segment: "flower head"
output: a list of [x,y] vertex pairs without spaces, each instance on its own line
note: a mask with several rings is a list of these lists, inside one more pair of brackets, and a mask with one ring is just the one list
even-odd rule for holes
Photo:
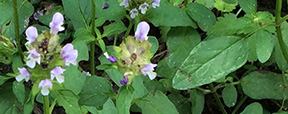
[[138,17],[138,10],[135,8],[131,10],[130,12],[130,16],[133,20],[137,15]]
[[140,22],[137,27],[135,34],[136,41],[137,40],[141,42],[145,40],[148,40],[148,36],[147,36],[150,29],[150,27],[148,23],[144,21],[142,22]]
[[106,52],[105,51],[104,56],[112,63],[118,62],[117,61],[117,59],[113,56],[108,56],[110,55]]
[[145,2],[139,6],[139,10],[141,10],[141,13],[144,14],[145,14],[149,5]]
[[160,0],[154,0],[152,3],[152,7],[155,8],[160,6]]
[[38,87],[41,88],[41,93],[43,96],[47,96],[49,93],[49,89],[52,89],[52,82],[48,79],[44,79],[46,80],[41,80],[41,82],[40,82]]
[[144,67],[141,69],[142,74],[145,76],[146,76],[148,75],[151,81],[152,80],[156,77],[157,74],[154,72],[153,73],[154,68],[158,65],[156,64],[154,64],[150,63],[148,64]]
[[60,26],[63,24],[64,18],[62,14],[58,12],[53,15],[52,23],[51,21],[49,25],[50,29],[50,33],[52,34],[56,34],[60,31],[63,31],[64,29],[64,27]]
[[129,7],[129,0],[124,0],[118,5],[123,6],[126,8]]
[[60,67],[55,67],[52,71],[51,69],[50,75],[51,73],[51,80],[52,80],[56,77],[57,82],[59,83],[63,83],[64,81],[64,79],[63,72],[66,70]]
[[28,40],[25,44],[25,45],[29,45],[35,41],[38,36],[38,33],[36,28],[32,26],[31,26],[27,28],[25,32],[25,33],[27,37],[26,39]]
[[41,55],[35,50],[37,49],[33,49],[28,52],[29,54],[27,58],[28,60],[26,63],[27,66],[31,68],[34,68],[36,65],[36,61],[40,66]]
[[74,50],[73,45],[69,43],[65,45],[62,49],[60,53],[61,55],[61,57],[64,62],[66,66],[69,66],[71,62],[73,65],[76,65],[76,60],[78,56],[78,51],[76,50]]
[[19,82],[21,82],[24,78],[26,82],[28,82],[30,78],[30,74],[28,70],[25,68],[18,68],[18,69],[20,73],[20,74],[15,77],[18,83]]
[[102,8],[105,9],[109,7],[109,4],[107,3],[106,2]]

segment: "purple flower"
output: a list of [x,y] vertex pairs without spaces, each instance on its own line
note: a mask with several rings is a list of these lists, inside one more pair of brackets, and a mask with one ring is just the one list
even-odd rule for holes
[[137,15],[138,17],[138,10],[135,8],[131,10],[130,12],[130,16],[133,20]]
[[152,7],[155,8],[160,6],[160,0],[154,0],[152,3]]
[[152,80],[156,77],[157,74],[154,72],[153,73],[154,68],[158,65],[156,64],[154,64],[150,63],[148,64],[144,67],[141,69],[142,74],[145,76],[146,76],[148,75],[151,81]]
[[123,6],[126,8],[129,7],[129,0],[124,0],[118,5]]
[[66,66],[69,66],[71,62],[73,65],[76,65],[76,60],[78,56],[78,51],[76,50],[74,50],[73,45],[69,43],[65,45],[62,49],[60,53],[61,55],[61,57],[64,62]]
[[104,56],[112,63],[118,62],[117,61],[117,59],[113,56],[108,56],[110,55],[106,52],[105,51]]
[[36,65],[36,61],[40,66],[41,55],[35,50],[37,49],[33,49],[28,52],[29,54],[27,58],[28,60],[26,63],[27,66],[31,68],[34,68]]
[[26,82],[28,82],[30,78],[30,74],[28,70],[25,68],[18,68],[18,69],[20,73],[20,74],[15,77],[18,83],[19,82],[21,82],[24,78]]
[[144,21],[142,22],[140,22],[137,27],[135,34],[136,41],[137,40],[141,42],[145,40],[148,40],[148,36],[147,36],[150,29],[150,27],[148,23]]
[[50,33],[53,34],[57,34],[59,31],[63,31],[64,29],[64,27],[60,26],[63,24],[64,18],[62,14],[58,12],[53,15],[52,23],[51,21],[49,25],[50,27]]
[[105,9],[109,7],[109,4],[107,3],[106,2],[102,8]]
[[25,33],[27,37],[26,39],[28,40],[25,44],[25,45],[29,45],[35,41],[38,36],[38,33],[36,28],[32,26],[31,26],[27,28],[25,32]]
[[34,19],[37,20],[38,20],[38,17],[43,15],[43,10],[39,11],[38,11],[33,14]]
[[125,72],[124,75],[124,79],[120,80],[120,84],[123,85],[125,85],[129,83],[128,75],[132,75],[134,73],[129,71],[127,72]]
[[64,82],[64,76],[62,75],[65,70],[66,69],[64,69],[60,67],[55,67],[52,71],[51,69],[50,75],[51,73],[51,80],[52,80],[56,77],[57,82],[61,84],[62,83]]
[[141,10],[141,13],[144,14],[145,14],[149,5],[145,2],[139,6],[139,10]]
[[44,79],[46,80],[41,80],[41,82],[40,82],[38,87],[41,88],[41,93],[43,96],[47,96],[49,93],[49,89],[52,89],[52,82],[48,79]]

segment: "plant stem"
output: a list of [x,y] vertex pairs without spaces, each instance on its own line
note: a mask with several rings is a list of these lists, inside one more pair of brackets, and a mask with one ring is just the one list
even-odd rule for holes
[[18,0],[11,0],[13,1],[13,5],[14,15],[13,14],[14,18],[14,27],[15,37],[16,43],[18,50],[18,52],[20,56],[22,61],[23,61],[24,55],[23,57],[23,52],[21,46],[19,34],[19,23],[18,19],[19,21],[18,16],[17,1]]
[[49,114],[49,96],[43,96],[44,110],[44,114]]
[[114,41],[113,45],[116,46],[118,35],[116,33],[114,36]]
[[214,97],[215,98],[218,105],[222,113],[223,114],[227,114],[226,110],[224,109],[223,105],[220,100],[218,96],[217,91],[216,92],[214,86],[211,82],[209,85],[210,89],[213,93]]
[[129,25],[125,34],[124,37],[125,38],[128,36],[132,28],[133,24],[133,21],[132,23],[133,20],[130,20]]
[[288,55],[285,44],[284,43],[282,36],[281,25],[281,19],[280,21],[281,16],[282,2],[282,0],[277,0],[276,3],[276,4],[275,19],[276,17],[275,21],[276,25],[276,31],[279,44],[281,48],[282,53],[286,61],[287,63],[288,61]]
[[[95,58],[94,54],[95,50],[95,45],[96,39],[94,42],[93,40],[90,44],[90,61],[91,75],[95,75],[95,64],[94,60]],[[95,17],[95,5],[94,0],[91,0],[92,8],[92,10],[91,23],[92,21],[91,26],[91,33],[94,37],[95,40],[95,29],[94,31],[95,23],[95,19],[94,21]]]
[[233,111],[232,114],[235,114],[238,110],[240,107],[241,105],[242,107],[242,105],[245,101],[247,99],[247,95],[245,95],[237,105]]

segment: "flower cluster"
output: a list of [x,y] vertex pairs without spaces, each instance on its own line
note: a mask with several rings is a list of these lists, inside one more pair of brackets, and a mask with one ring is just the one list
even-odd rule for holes
[[58,32],[63,31],[65,27],[62,27],[64,20],[64,16],[60,13],[55,13],[53,17],[52,21],[49,25],[50,29],[50,32],[46,31],[39,35],[36,28],[32,26],[28,27],[25,33],[27,37],[26,39],[28,40],[25,44],[28,50],[28,54],[27,58],[26,63],[27,68],[23,67],[24,68],[18,68],[20,74],[15,77],[18,82],[21,82],[24,78],[27,83],[29,80],[40,83],[38,87],[41,89],[41,94],[45,96],[49,94],[49,90],[51,90],[53,85],[54,79],[56,79],[55,83],[56,82],[60,84],[64,82],[64,78],[63,74],[65,70],[64,67],[71,64],[76,65],[76,60],[78,56],[78,51],[74,49],[72,44],[68,43],[62,48],[58,42],[59,39]]
[[134,38],[133,36],[131,36],[127,37],[124,42],[121,43],[120,46],[114,46],[115,54],[115,58],[113,55],[112,57],[105,53],[104,54],[108,60],[118,66],[118,70],[124,74],[123,78],[120,82],[121,85],[131,84],[136,76],[142,75],[147,76],[148,74],[149,79],[152,80],[156,77],[157,73],[153,72],[155,67],[157,67],[157,64],[153,64],[149,61],[152,57],[149,49],[150,49],[151,45],[148,40],[148,36],[147,36],[150,29],[150,27],[148,23],[144,22],[140,22],[137,27]]
[[[140,4],[138,8],[138,9],[137,11],[137,7],[132,8],[129,13],[131,18],[133,19],[138,16],[139,13],[138,12],[139,9],[141,13],[142,14],[144,15],[148,9],[149,8],[149,4],[147,2],[143,2],[145,3]],[[160,0],[153,0],[151,4],[152,8],[155,8],[160,6]],[[130,3],[129,4],[129,0],[124,0],[118,5],[123,6],[126,8],[128,8]]]

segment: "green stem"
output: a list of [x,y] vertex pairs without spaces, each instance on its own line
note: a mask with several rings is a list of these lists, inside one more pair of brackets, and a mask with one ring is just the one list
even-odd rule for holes
[[134,20],[130,20],[129,25],[125,34],[124,37],[125,38],[128,36],[133,26],[133,22],[132,21]]
[[241,105],[242,107],[242,105],[245,101],[247,99],[247,95],[245,95],[240,101],[235,108],[232,113],[233,114],[235,114],[238,110],[240,107]]
[[216,100],[217,103],[222,113],[223,114],[227,114],[226,110],[224,109],[223,105],[218,96],[217,92],[216,92],[213,84],[211,82],[209,85],[211,91],[213,91],[213,95]]
[[55,99],[52,103],[49,109],[49,111],[50,113],[48,114],[51,114],[56,104],[56,100],[58,99]]
[[44,114],[49,114],[49,96],[43,96],[44,110]]
[[22,61],[23,61],[24,55],[23,57],[23,52],[21,46],[19,34],[19,28],[18,13],[17,4],[17,0],[12,0],[13,2],[14,17],[14,27],[15,37],[16,43],[18,50],[18,52],[20,56]]
[[278,23],[281,23],[287,20],[288,20],[288,14],[286,15],[278,21],[280,22]]
[[114,36],[114,41],[113,45],[116,46],[118,35],[116,33]]
[[[94,54],[95,52],[95,45],[96,39],[94,42],[93,40],[90,44],[90,61],[91,75],[95,75],[95,64],[94,60],[95,58]],[[95,19],[94,21],[95,17],[95,4],[94,0],[91,0],[92,8],[92,10],[91,23],[92,21],[91,26],[91,32],[95,39],[95,32],[94,28],[95,26]]]

